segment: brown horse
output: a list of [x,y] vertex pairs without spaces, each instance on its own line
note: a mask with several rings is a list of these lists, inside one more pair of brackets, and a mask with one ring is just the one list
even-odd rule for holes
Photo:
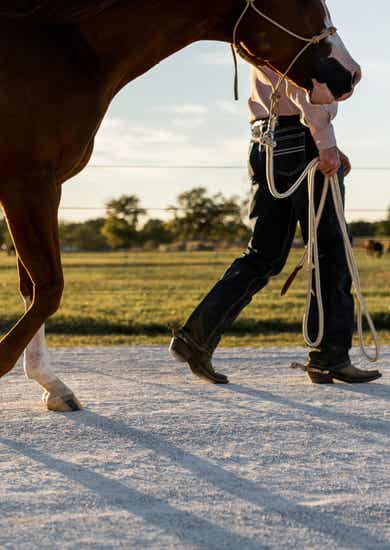
[[381,258],[384,252],[384,246],[381,242],[376,240],[371,239],[369,240],[364,242],[364,247],[366,251],[367,255],[376,257],[377,258]]
[[[193,2],[180,0],[149,1],[137,0],[44,0],[16,1],[4,0],[0,8],[0,105],[1,123],[0,146],[0,200],[15,244],[20,281],[20,290],[26,305],[26,312],[0,342],[0,377],[10,371],[25,348],[25,373],[45,388],[45,400],[48,408],[59,410],[77,409],[80,405],[70,389],[53,374],[48,364],[44,342],[44,321],[59,308],[63,287],[63,277],[58,236],[57,214],[61,193],[61,184],[82,170],[91,156],[95,135],[112,99],[121,88],[171,54],[198,40],[232,41],[233,28],[249,0],[198,0]],[[289,73],[292,80],[314,94],[316,102],[324,103],[332,99],[342,99],[351,95],[354,85],[360,78],[360,70],[350,57],[337,34],[308,48]],[[250,0],[250,5],[238,28],[237,43],[252,63],[266,63],[283,72],[302,47],[301,41],[261,18],[252,9],[255,0]],[[296,33],[310,38],[321,33],[332,24],[323,0],[256,0],[256,7]]]

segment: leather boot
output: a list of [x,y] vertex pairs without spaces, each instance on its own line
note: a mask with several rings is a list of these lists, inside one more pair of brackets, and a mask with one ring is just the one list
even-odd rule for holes
[[322,384],[333,383],[333,379],[348,383],[366,383],[380,378],[383,375],[377,370],[363,370],[354,366],[349,359],[346,361],[336,365],[328,366],[310,361],[304,365],[297,363],[292,363],[291,368],[299,368],[305,371],[312,383],[317,383]]
[[226,376],[215,371],[212,365],[210,352],[196,342],[186,333],[182,330],[173,330],[173,337],[170,344],[169,349],[171,357],[180,362],[187,363],[194,374],[199,377],[215,384],[227,384],[229,381]]

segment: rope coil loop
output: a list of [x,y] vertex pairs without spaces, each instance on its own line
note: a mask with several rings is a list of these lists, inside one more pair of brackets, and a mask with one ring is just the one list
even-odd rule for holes
[[[274,137],[277,117],[271,117],[267,130],[258,138],[254,137],[252,140],[265,148],[266,154],[266,173],[269,190],[272,196],[277,199],[283,199],[292,195],[304,181],[307,177],[309,210],[308,221],[309,230],[306,251],[297,267],[303,265],[306,261],[308,273],[305,314],[303,318],[303,333],[306,344],[311,347],[319,347],[324,335],[324,312],[322,296],[317,230],[324,210],[326,200],[330,189],[336,215],[342,236],[348,269],[351,277],[357,304],[357,324],[360,349],[369,361],[375,362],[379,359],[380,348],[376,329],[362,293],[359,273],[348,233],[338,176],[325,177],[322,192],[317,212],[315,206],[314,192],[315,186],[315,179],[319,164],[319,158],[314,158],[308,165],[292,186],[285,193],[280,193],[276,188],[274,176],[274,149],[277,145]],[[313,297],[316,301],[318,316],[318,331],[315,340],[311,339],[308,326],[310,309]],[[367,321],[374,345],[374,354],[370,355],[366,350],[363,338],[363,313]]]

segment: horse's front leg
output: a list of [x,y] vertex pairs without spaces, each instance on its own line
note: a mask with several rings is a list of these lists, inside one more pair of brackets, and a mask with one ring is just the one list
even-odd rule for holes
[[80,404],[72,392],[53,372],[50,368],[44,341],[44,322],[58,309],[63,290],[63,280],[58,233],[58,208],[60,192],[54,181],[43,172],[36,174],[36,178],[28,182],[22,177],[9,189],[1,189],[1,197],[2,206],[6,214],[8,226],[14,242],[17,255],[20,278],[20,288],[26,300],[27,311],[0,341],[0,378],[12,369],[18,358],[25,351],[25,366],[27,376],[35,380],[45,389],[44,400],[47,407],[52,410],[65,411],[80,409]]
[[[23,359],[24,372],[27,378],[34,380],[45,389],[42,398],[48,409],[60,411],[79,410],[82,406],[70,388],[63,383],[53,371],[50,365],[50,359],[45,340],[45,328],[43,324],[25,349]],[[31,300],[30,296],[22,296],[26,306],[26,312],[31,304]]]

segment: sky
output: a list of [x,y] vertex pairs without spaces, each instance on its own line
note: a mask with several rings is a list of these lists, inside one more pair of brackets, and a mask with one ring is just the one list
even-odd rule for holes
[[[200,42],[180,51],[125,87],[114,100],[97,135],[93,157],[84,171],[64,185],[60,214],[62,220],[79,220],[103,215],[105,202],[122,194],[136,194],[144,208],[148,208],[150,217],[165,217],[164,208],[175,204],[177,195],[196,186],[203,186],[212,194],[221,192],[226,196],[236,195],[244,198],[249,189],[246,167],[246,159],[249,142],[249,131],[247,101],[249,94],[249,66],[240,62],[240,101],[233,100],[233,67],[229,45],[213,42]],[[348,221],[359,219],[383,219],[390,204],[390,49],[388,41],[390,30],[390,2],[386,0],[327,0],[333,21],[351,54],[362,66],[363,78],[352,99],[342,104],[335,125],[338,145],[350,158],[354,169],[346,181],[346,214]],[[143,165],[139,168],[102,168],[108,165]],[[176,165],[199,167],[187,169],[171,167]],[[230,169],[216,168],[210,166],[234,166]]]

